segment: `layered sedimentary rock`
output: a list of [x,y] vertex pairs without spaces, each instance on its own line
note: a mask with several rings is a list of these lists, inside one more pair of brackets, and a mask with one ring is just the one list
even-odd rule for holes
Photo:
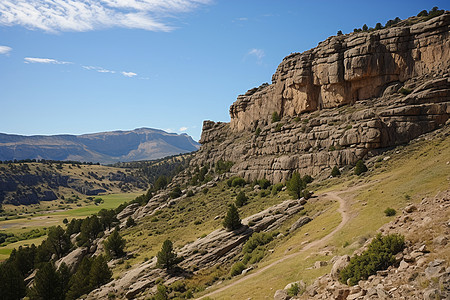
[[371,32],[355,33],[331,37],[320,43],[317,47],[302,53],[295,53],[285,57],[272,78],[272,84],[250,90],[244,95],[239,96],[237,100],[230,108],[231,129],[239,131],[257,126],[260,121],[269,122],[272,112],[276,112],[283,116],[294,116],[303,112],[334,107],[380,96],[384,88],[392,82],[404,82],[413,77],[431,74],[442,75],[450,68],[450,38],[449,34],[450,12],[428,21],[409,26],[405,25]]
[[[231,123],[204,122],[201,142],[202,148],[193,160],[193,164],[213,164],[221,159],[234,162],[231,171],[251,180],[265,177],[275,182],[286,180],[294,170],[311,175],[328,174],[334,166],[342,167],[352,165],[358,160],[387,148],[408,142],[422,134],[436,129],[445,124],[449,118],[450,110],[450,40],[449,36],[450,16],[449,12],[425,22],[370,32],[331,37],[315,48],[300,54],[292,54],[285,58],[273,76],[273,82],[251,90],[237,100],[230,108]],[[283,118],[278,122],[272,122],[272,112],[276,112]]]

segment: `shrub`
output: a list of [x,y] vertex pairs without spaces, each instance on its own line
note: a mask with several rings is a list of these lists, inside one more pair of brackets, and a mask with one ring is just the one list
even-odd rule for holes
[[278,113],[277,112],[273,112],[272,115],[272,123],[279,122],[281,119]]
[[428,14],[427,10],[423,10],[416,16],[420,17],[424,17],[428,16]]
[[223,225],[226,229],[230,230],[234,230],[239,228],[242,226],[238,211],[235,205],[233,203],[229,208],[227,212],[227,214],[224,220]]
[[381,23],[376,23],[375,28],[375,30],[379,30],[383,28]]
[[271,184],[270,181],[264,178],[259,180],[258,181],[259,186],[263,189],[267,189]]
[[182,191],[181,191],[180,187],[175,187],[170,193],[169,195],[171,199],[174,199],[180,197],[182,195]]
[[242,191],[236,196],[236,200],[235,203],[237,207],[241,207],[245,205],[247,203],[248,199],[244,192]]
[[336,166],[334,166],[331,172],[331,176],[333,177],[337,177],[337,176],[341,175],[341,174],[338,167]]
[[238,261],[232,266],[230,274],[231,276],[235,276],[240,275],[245,268],[245,266],[242,262]]
[[272,190],[272,194],[275,195],[280,191],[281,191],[284,185],[282,183],[278,183],[274,185],[273,184]]
[[260,232],[256,233],[253,233],[249,240],[244,244],[243,249],[243,253],[250,253],[254,250],[259,246],[262,246],[267,244],[273,240],[273,234],[264,232]]
[[229,171],[233,164],[234,163],[230,161],[226,161],[220,160],[216,162],[216,166],[215,169],[216,173],[221,174]]
[[338,30],[337,33],[338,37],[339,36],[343,35],[342,31],[340,30]]
[[132,227],[136,225],[135,221],[134,220],[131,216],[129,216],[126,222],[126,227]]
[[288,295],[292,297],[297,296],[300,291],[300,289],[298,283],[293,283],[295,284],[292,284],[290,288],[287,291]]
[[279,123],[276,125],[275,132],[277,132],[281,131],[281,130],[284,125],[283,123]]
[[404,249],[404,237],[400,235],[394,234],[383,236],[379,233],[369,245],[367,250],[360,255],[357,255],[351,258],[349,265],[342,270],[339,275],[339,278],[342,283],[347,283],[351,285],[357,284],[359,280],[365,280],[371,275],[376,274],[377,271],[386,269],[395,262],[395,255]]
[[261,131],[262,130],[258,127],[255,132],[255,136],[258,137],[260,135]]
[[399,91],[400,94],[401,92],[401,94],[406,96],[407,95],[411,93],[411,90],[407,88],[402,87]]
[[233,187],[239,186],[243,186],[247,183],[246,182],[243,178],[239,177],[237,177],[233,179],[231,185]]
[[387,217],[396,215],[396,210],[392,208],[388,207],[384,212]]
[[189,190],[186,195],[187,197],[191,197],[194,196],[194,192],[191,190]]
[[354,172],[355,175],[359,175],[367,171],[368,170],[366,166],[363,162],[362,160],[358,160],[358,162],[357,162],[355,167]]

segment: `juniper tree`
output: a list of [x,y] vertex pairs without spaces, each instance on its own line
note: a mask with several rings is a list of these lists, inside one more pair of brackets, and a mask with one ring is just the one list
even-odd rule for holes
[[235,205],[233,203],[229,208],[227,212],[227,214],[224,220],[223,225],[226,229],[230,230],[234,230],[239,228],[242,226],[238,211]]

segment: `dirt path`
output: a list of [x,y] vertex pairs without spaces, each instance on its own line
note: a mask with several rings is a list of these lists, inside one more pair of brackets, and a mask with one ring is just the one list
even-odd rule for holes
[[209,297],[221,292],[241,283],[262,273],[268,269],[276,265],[289,259],[293,258],[314,247],[324,244],[340,230],[341,230],[348,221],[350,217],[348,211],[348,205],[344,199],[339,196],[340,194],[348,192],[350,190],[344,190],[346,191],[330,192],[325,193],[319,196],[321,197],[328,198],[339,202],[339,207],[337,211],[341,214],[342,219],[340,223],[334,230],[324,237],[318,240],[312,242],[303,247],[302,249],[297,252],[287,255],[281,258],[262,268],[258,269],[254,272],[214,291],[203,296],[197,299],[202,299],[206,297]]

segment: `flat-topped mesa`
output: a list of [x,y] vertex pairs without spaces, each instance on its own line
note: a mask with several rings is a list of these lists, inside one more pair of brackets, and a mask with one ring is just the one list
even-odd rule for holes
[[407,19],[412,22],[403,22],[399,26],[370,32],[354,33],[331,37],[320,43],[317,47],[299,54],[295,53],[285,57],[272,78],[272,84],[266,84],[248,91],[245,95],[240,95],[230,108],[231,121],[230,126],[233,131],[252,130],[260,124],[269,124],[273,112],[277,112],[280,116],[294,116],[304,112],[314,111],[323,108],[331,108],[358,101],[381,96],[387,85],[394,82],[404,82],[412,77],[426,75],[442,75],[450,70],[450,11],[429,20],[412,25],[405,24],[414,22],[415,18]]

